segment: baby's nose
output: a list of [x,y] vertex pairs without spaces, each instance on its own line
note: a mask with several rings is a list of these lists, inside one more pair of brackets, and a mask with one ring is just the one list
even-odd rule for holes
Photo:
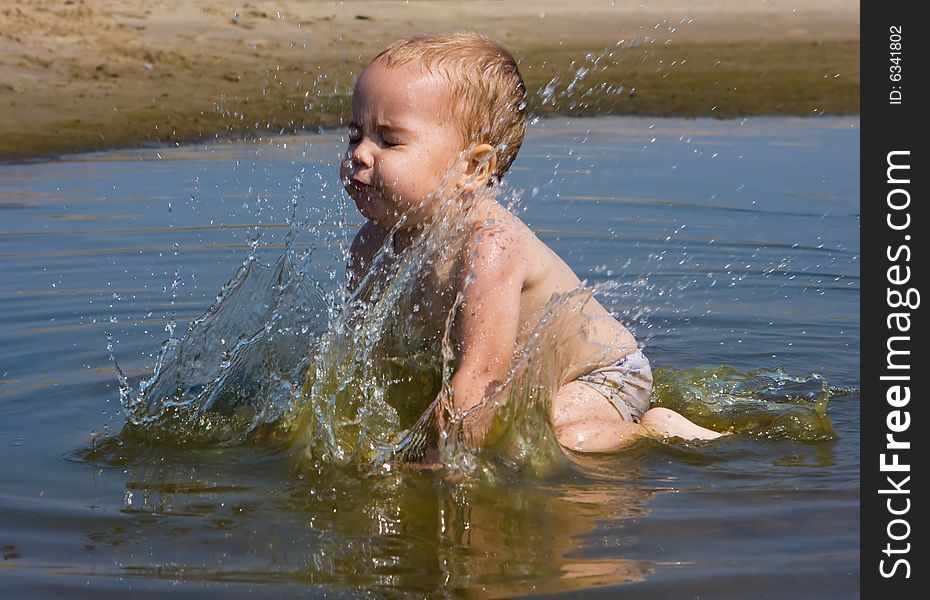
[[353,147],[349,147],[348,153],[353,165],[365,168],[371,168],[373,165],[373,156],[370,145],[366,140],[362,140]]

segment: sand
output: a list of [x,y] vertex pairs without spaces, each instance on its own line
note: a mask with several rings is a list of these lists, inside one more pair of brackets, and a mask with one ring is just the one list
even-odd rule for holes
[[[0,160],[47,157],[69,152],[191,141],[216,137],[244,137],[305,130],[336,124],[346,115],[353,78],[374,54],[399,36],[425,31],[472,28],[499,39],[518,57],[536,113],[673,115],[723,117],[766,114],[854,114],[859,112],[859,3],[847,0],[795,3],[685,0],[593,2],[483,0],[468,2],[436,1],[255,1],[238,4],[224,0],[33,0],[26,2],[0,1]],[[581,68],[589,71],[569,91]],[[554,94],[543,93],[554,77]]]

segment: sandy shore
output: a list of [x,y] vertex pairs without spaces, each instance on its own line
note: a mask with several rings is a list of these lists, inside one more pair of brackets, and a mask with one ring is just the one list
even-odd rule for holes
[[353,77],[371,57],[393,39],[416,32],[465,28],[477,29],[505,43],[519,59],[537,112],[602,113],[728,117],[757,114],[847,114],[859,112],[859,3],[847,0],[822,0],[806,3],[724,0],[690,2],[686,0],[594,2],[483,0],[467,2],[437,1],[255,1],[238,4],[224,0],[32,0],[26,3],[0,2],[0,160],[50,156],[67,152],[228,136],[252,136],[335,124],[345,114]]

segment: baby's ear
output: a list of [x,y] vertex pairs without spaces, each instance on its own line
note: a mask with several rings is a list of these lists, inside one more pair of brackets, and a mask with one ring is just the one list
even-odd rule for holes
[[466,151],[465,155],[466,165],[465,176],[461,183],[461,187],[465,191],[473,192],[489,185],[496,168],[497,158],[495,148],[489,144],[485,143],[473,147]]

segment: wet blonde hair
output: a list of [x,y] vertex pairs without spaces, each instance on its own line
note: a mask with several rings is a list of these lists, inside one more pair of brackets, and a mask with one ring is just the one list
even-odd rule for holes
[[515,60],[508,50],[488,37],[473,31],[455,31],[419,35],[398,40],[378,55],[372,62],[380,60],[388,67],[418,62],[429,72],[443,76],[451,85],[451,115],[457,122],[463,138],[463,146],[486,143],[494,147],[497,153],[497,162],[493,175],[498,180],[504,175],[515,158],[525,136],[526,120],[526,89]]

